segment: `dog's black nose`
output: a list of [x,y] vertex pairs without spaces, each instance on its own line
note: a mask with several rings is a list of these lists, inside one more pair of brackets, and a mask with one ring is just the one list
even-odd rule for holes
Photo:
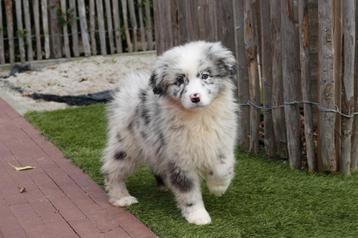
[[194,103],[199,103],[200,101],[200,94],[199,93],[195,93],[191,95],[190,96],[191,102]]

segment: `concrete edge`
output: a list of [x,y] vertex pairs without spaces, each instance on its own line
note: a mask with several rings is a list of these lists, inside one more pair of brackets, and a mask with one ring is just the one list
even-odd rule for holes
[[1,98],[5,101],[17,112],[21,115],[23,116],[28,110],[14,99],[11,96],[7,91],[0,87],[0,98]]

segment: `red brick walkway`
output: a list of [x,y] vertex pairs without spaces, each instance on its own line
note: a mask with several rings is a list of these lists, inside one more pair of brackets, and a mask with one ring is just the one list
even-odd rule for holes
[[[7,104],[0,99],[0,238],[12,237],[16,238],[29,237],[40,238],[59,237],[63,238],[78,237],[90,238],[95,237],[114,237],[118,238],[127,237],[156,237],[149,229],[124,209],[117,208],[108,204],[106,195],[103,190],[79,169],[66,160],[60,151],[43,137],[28,123]],[[31,165],[35,169],[24,171],[17,171],[8,164],[19,166]],[[19,187],[24,187],[27,191],[20,193]]]

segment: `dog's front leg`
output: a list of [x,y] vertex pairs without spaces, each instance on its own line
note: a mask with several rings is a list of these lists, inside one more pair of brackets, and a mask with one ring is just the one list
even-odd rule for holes
[[229,155],[219,154],[219,155],[216,162],[208,172],[207,179],[207,184],[209,191],[213,194],[217,196],[220,196],[224,194],[229,186],[233,177],[234,177],[234,166],[235,162],[234,155]]
[[193,171],[188,171],[181,168],[172,161],[169,165],[169,173],[167,177],[169,186],[173,192],[175,196],[178,206],[181,210],[182,215],[185,217],[188,222],[198,225],[203,225],[211,223],[211,219],[208,213],[205,208],[202,198],[200,183],[200,179],[198,175]]

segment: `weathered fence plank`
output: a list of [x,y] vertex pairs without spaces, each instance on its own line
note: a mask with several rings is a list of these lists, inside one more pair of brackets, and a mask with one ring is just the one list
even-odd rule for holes
[[233,31],[234,27],[233,12],[232,4],[232,0],[223,0],[219,1],[216,1],[216,12],[217,26],[221,26],[217,28],[217,38],[220,38],[223,44],[230,49],[233,50],[235,49],[235,44]]
[[61,12],[60,10],[61,15],[59,17],[61,18],[61,22],[59,23],[62,25],[63,33],[64,51],[65,56],[68,58],[72,57],[71,56],[69,40],[68,33],[68,20],[67,13],[68,15],[66,0],[61,0],[60,2],[61,8]]
[[[174,35],[178,36],[177,42],[185,43],[186,42],[190,40],[193,40],[190,26],[188,29],[188,23],[191,19],[191,11],[190,9],[188,13],[187,7],[188,9],[187,4],[189,0],[183,1],[178,0],[180,1],[176,1],[175,7],[177,7],[176,11],[174,16],[171,17],[171,20],[175,20],[175,22],[171,23],[173,27],[170,29],[165,30],[168,31],[170,35],[171,39],[171,44],[174,45],[175,43]],[[212,30],[214,35],[216,35],[217,31],[215,27],[216,26],[216,17],[213,16],[214,21],[215,25],[212,25]],[[166,34],[164,30],[161,34]],[[171,4],[170,8],[174,7]],[[180,26],[184,26],[185,27],[180,27]],[[193,26],[195,26],[194,23]]]
[[[338,109],[341,110],[342,106],[342,94],[341,89],[342,91],[343,63],[343,44],[342,21],[341,10],[342,5],[341,1],[333,1],[333,11],[334,9],[333,16],[333,46],[335,54],[333,56],[333,75],[335,83],[335,98],[336,104]],[[340,160],[341,154],[341,137],[342,119],[341,115],[337,113],[336,115],[335,132],[336,161],[337,166]],[[322,160],[318,160],[319,163]]]
[[19,48],[20,58],[21,62],[25,62],[26,59],[25,46],[24,40],[25,36],[25,32],[23,28],[22,11],[22,7],[21,0],[15,0],[16,13],[17,27],[17,34],[16,34],[18,38]]
[[[96,23],[95,6],[95,0],[89,0],[89,5],[90,29],[91,47],[92,55],[96,55],[97,54],[96,33]],[[113,0],[115,1],[117,0]]]
[[[225,5],[221,4],[218,6],[218,1],[214,5],[211,0],[197,0],[198,16],[197,15],[198,21],[197,19],[199,30],[199,36],[198,34],[199,39],[205,39],[209,41],[216,41],[218,38],[218,33],[223,33],[230,34],[229,41],[233,40],[232,38],[233,34],[232,30],[234,26],[232,25],[234,22],[233,10],[224,18],[222,24],[226,24],[228,20],[230,22],[223,32],[219,32],[217,27],[218,23],[218,18],[222,16],[218,16],[218,9],[221,5],[221,10],[220,14],[225,14],[225,9],[222,8],[226,6],[231,10],[234,1],[225,1],[224,3]],[[234,47],[235,44],[231,45],[227,45],[228,42],[223,41],[224,45],[228,47]]]
[[49,33],[48,16],[48,7],[47,0],[41,0],[41,9],[42,17],[43,29],[44,39],[45,57],[47,60],[50,56],[50,38]]
[[134,0],[128,0],[128,5],[130,18],[131,24],[132,33],[133,45],[133,50],[136,51],[138,50],[137,30],[138,26],[137,25],[136,15],[135,13]]
[[50,19],[49,17],[50,29],[50,33],[51,49],[50,47],[51,53],[53,58],[58,58],[62,57],[62,35],[60,21],[59,23],[58,11],[60,8],[60,0],[49,0],[49,13]]
[[239,0],[237,1],[233,1],[233,5],[235,25],[235,36],[236,48],[235,52],[238,63],[238,93],[239,113],[238,124],[240,125],[238,128],[238,141],[237,143],[242,150],[248,151],[250,142],[250,107],[248,106],[249,96],[249,80],[247,68],[246,57],[245,53],[244,30],[244,0]]
[[[343,7],[343,19],[344,59],[344,63],[342,93],[342,112],[350,116],[354,110],[354,84],[355,40],[355,14],[356,0],[346,0],[342,1]],[[342,117],[342,148],[340,164],[340,171],[345,175],[351,175],[351,149],[352,143],[351,139],[353,123],[353,117]]]
[[25,21],[25,30],[26,28],[25,34],[26,38],[27,54],[27,58],[30,62],[31,61],[33,60],[33,56],[32,39],[31,22],[30,11],[29,0],[23,0],[23,4]]
[[112,0],[113,10],[112,8],[113,13],[114,29],[115,34],[115,38],[117,53],[121,53],[123,50],[121,35],[121,24],[119,12],[119,1],[117,0]]
[[143,15],[143,4],[142,0],[138,0],[138,12],[139,18],[140,32],[141,48],[144,52],[147,48],[147,45],[145,37],[145,31]]
[[[186,28],[186,37],[181,40],[181,42],[186,42],[190,40],[199,40],[200,29],[198,20],[196,19],[198,15],[198,9],[196,4],[190,4],[193,2],[190,0],[183,0],[181,4],[179,3],[180,8],[178,9],[183,9],[185,14],[184,15],[184,21]],[[171,39],[172,42],[175,41],[175,37],[172,33]],[[217,2],[215,1],[215,5],[216,7]],[[217,28],[215,34],[216,35],[217,33]],[[174,28],[170,29],[172,31],[173,29]]]
[[255,0],[246,0],[244,6],[244,38],[245,44],[246,60],[248,69],[249,83],[249,94],[250,100],[253,104],[250,108],[250,141],[249,152],[258,152],[259,146],[259,127],[260,119],[259,110],[254,105],[259,105],[260,103],[259,77],[258,73],[257,58],[257,54],[258,42],[256,32],[257,27],[257,23],[255,18],[256,12],[255,4]]
[[[355,97],[354,102],[355,108],[354,112],[358,112],[358,35],[357,37],[358,31],[358,7],[356,4],[356,10],[355,17],[356,21],[355,28],[356,33],[355,54],[355,64],[354,83],[355,81],[354,88],[354,93]],[[356,172],[358,168],[358,115],[355,115],[354,118],[353,136],[352,149],[351,168],[352,172]]]
[[[335,85],[333,69],[334,57],[334,50],[332,42],[333,34],[333,1],[318,0],[319,22],[319,66],[320,102],[321,107],[329,108],[334,110],[336,105],[335,102]],[[319,129],[320,145],[320,162],[321,160],[320,170],[327,171],[336,171],[337,167],[336,161],[335,134],[335,113],[327,112],[321,110],[320,113]]]
[[288,158],[286,134],[285,117],[284,108],[279,106],[284,104],[283,93],[282,63],[282,51],[281,28],[281,0],[271,0],[271,23],[272,57],[272,104],[273,108],[272,112],[273,122],[273,129],[275,137],[277,147],[276,148],[276,153],[279,158]]
[[153,34],[152,20],[151,13],[150,1],[145,0],[145,18],[146,30],[146,34],[148,43],[148,47],[150,51],[151,50],[154,49]]
[[290,167],[296,169],[301,169],[301,154],[300,131],[300,120],[299,105],[294,102],[300,101],[299,95],[300,83],[298,71],[299,53],[298,34],[294,17],[294,4],[292,0],[281,1],[281,22],[282,44],[282,74],[283,80],[285,112],[287,139],[288,150]]
[[[181,43],[183,43],[187,41],[189,41],[189,39],[184,40],[183,36],[182,38],[181,35],[180,30],[178,26],[180,24],[178,19],[179,17],[180,7],[182,7],[179,1],[181,0],[172,0],[174,1],[170,1],[170,11],[169,13],[170,17],[170,21],[169,21],[171,26],[170,31],[172,35],[170,44],[171,46],[175,46]],[[189,18],[191,14],[191,10],[189,9],[185,11],[190,11],[190,14],[188,14],[188,18]],[[185,1],[182,2],[185,3]]]
[[33,14],[35,31],[36,39],[36,58],[37,60],[41,60],[42,58],[42,48],[40,30],[40,13],[39,4],[39,0],[33,0]]
[[78,5],[78,10],[80,21],[80,25],[82,42],[85,56],[90,56],[91,54],[91,49],[89,39],[88,31],[86,14],[86,10],[84,0],[79,0],[77,1]]
[[11,0],[5,0],[6,21],[7,27],[7,34],[9,45],[9,59],[10,63],[16,62],[15,61],[15,53],[14,34],[13,15],[13,1]]
[[[299,25],[300,54],[301,77],[302,97],[303,101],[308,102],[312,101],[311,96],[311,90],[310,67],[309,44],[309,26],[308,4],[308,0],[299,0],[298,3]],[[304,125],[305,139],[307,159],[308,170],[311,172],[315,171],[316,167],[315,148],[313,134],[313,120],[312,105],[308,103],[304,103]]]
[[69,23],[71,27],[71,32],[72,46],[72,50],[75,57],[77,57],[80,55],[79,48],[78,29],[77,12],[77,8],[76,1],[72,0],[69,1],[69,5],[70,9],[68,11],[71,18],[70,20],[69,18]]
[[[170,1],[162,0],[157,0],[153,2],[155,3],[154,10],[154,22],[156,26],[155,27],[155,34],[156,42],[160,42],[160,44],[157,44],[157,53],[160,54],[164,52],[167,49],[173,46],[173,35],[171,27],[165,27],[165,25],[172,25],[170,11],[171,13],[171,8]],[[184,3],[184,1],[180,1],[180,3]]]
[[110,49],[110,53],[113,54],[115,53],[114,39],[113,34],[114,34],[113,29],[112,18],[112,14],[110,0],[105,0],[105,11],[107,24],[108,36]]
[[130,35],[129,30],[128,19],[128,15],[127,0],[121,0],[122,10],[123,19],[124,27],[124,31],[126,38],[127,48],[129,52],[132,52],[133,50],[133,46],[132,44]]
[[3,23],[2,6],[2,1],[0,0],[0,64],[4,64],[5,63],[4,44],[4,31],[3,33],[4,29]]
[[273,129],[273,125],[272,110],[271,111],[272,103],[272,49],[271,32],[270,9],[270,1],[262,0],[260,3],[260,11],[261,19],[260,17],[261,31],[261,48],[262,70],[262,88],[264,100],[264,108],[268,108],[264,112],[264,140],[266,155],[270,160],[274,157],[275,149],[275,141]]
[[102,55],[106,55],[107,54],[106,37],[104,21],[103,4],[102,0],[96,0],[97,14],[98,32],[99,32],[100,44],[101,53]]

